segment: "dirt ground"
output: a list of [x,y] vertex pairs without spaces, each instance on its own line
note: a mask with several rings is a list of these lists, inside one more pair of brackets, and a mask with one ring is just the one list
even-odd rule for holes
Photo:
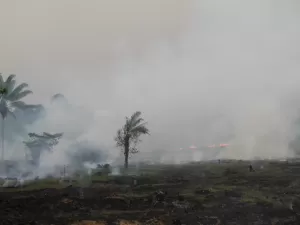
[[251,163],[255,171],[249,172],[249,162],[241,161],[221,161],[221,163],[216,162],[204,163],[196,163],[184,165],[158,165],[144,166],[139,169],[139,175],[131,176],[127,175],[107,177],[99,175],[94,175],[89,183],[83,186],[74,182],[71,187],[68,183],[61,184],[56,179],[39,181],[22,188],[2,189],[0,193],[0,224],[9,225],[15,224],[60,225],[140,224],[153,225],[157,224],[224,225],[282,225],[300,224],[300,163],[294,162],[256,161]]

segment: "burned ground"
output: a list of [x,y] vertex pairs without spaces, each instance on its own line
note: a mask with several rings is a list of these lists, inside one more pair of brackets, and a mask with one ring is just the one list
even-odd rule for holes
[[[272,225],[281,224],[300,224],[300,163],[292,162],[278,162],[258,161],[252,164],[256,172],[249,172],[249,162],[237,161],[214,163],[199,163],[176,166],[172,165],[146,166],[140,169],[140,175],[133,177],[128,175],[107,177],[93,176],[90,184],[83,187],[75,182],[71,185],[60,183],[56,179],[40,180],[23,188],[3,189],[0,195],[0,224],[25,224],[52,225],[125,224],[201,224],[205,225],[230,224],[242,225],[247,224],[268,224]],[[137,179],[137,184],[133,186],[133,179]]]

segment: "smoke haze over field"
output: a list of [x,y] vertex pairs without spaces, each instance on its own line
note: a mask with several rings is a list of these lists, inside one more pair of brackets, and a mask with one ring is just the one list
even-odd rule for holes
[[[34,94],[29,98],[29,102],[48,103],[54,93],[63,93],[71,103],[82,107],[94,116],[76,116],[64,124],[65,130],[70,130],[77,125],[86,131],[81,138],[108,148],[115,155],[119,155],[114,147],[113,138],[117,129],[123,124],[124,118],[137,110],[142,111],[144,118],[148,121],[151,134],[141,145],[141,151],[174,150],[187,147],[192,144],[199,146],[227,142],[232,145],[223,155],[231,158],[266,157],[279,157],[289,155],[288,142],[294,136],[290,131],[291,124],[297,115],[297,104],[288,105],[289,100],[300,94],[300,3],[296,0],[167,0],[91,0],[87,1],[77,0],[0,0],[0,71],[5,74],[15,73],[19,82],[28,82]],[[41,130],[53,129],[53,118],[48,118],[39,125]]]

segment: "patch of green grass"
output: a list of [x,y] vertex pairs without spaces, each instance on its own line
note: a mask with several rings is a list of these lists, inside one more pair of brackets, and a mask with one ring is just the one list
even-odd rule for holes
[[92,182],[95,181],[105,182],[109,180],[109,177],[106,175],[92,175],[91,178]]
[[264,204],[273,205],[275,203],[273,199],[269,197],[269,199],[266,195],[266,194],[256,190],[247,190],[249,191],[245,191],[242,196],[241,201],[246,203],[255,204]]
[[231,185],[227,185],[222,184],[214,186],[211,188],[212,192],[227,191],[231,191],[236,189],[238,187]]
[[202,204],[205,200],[205,196],[203,195],[198,195],[194,193],[194,189],[192,188],[188,189],[186,189],[181,192],[180,194],[187,200],[195,203],[199,203]]
[[136,187],[133,188],[134,191],[143,192],[152,192],[158,190],[164,190],[170,188],[177,188],[178,186],[178,184],[163,183],[161,184],[148,184],[140,185]]

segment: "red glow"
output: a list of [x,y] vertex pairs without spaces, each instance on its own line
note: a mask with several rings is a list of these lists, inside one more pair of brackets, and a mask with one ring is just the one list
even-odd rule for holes
[[198,148],[194,145],[193,145],[188,148],[190,149],[196,149]]
[[222,147],[226,147],[230,145],[228,144],[221,144],[218,146]]

